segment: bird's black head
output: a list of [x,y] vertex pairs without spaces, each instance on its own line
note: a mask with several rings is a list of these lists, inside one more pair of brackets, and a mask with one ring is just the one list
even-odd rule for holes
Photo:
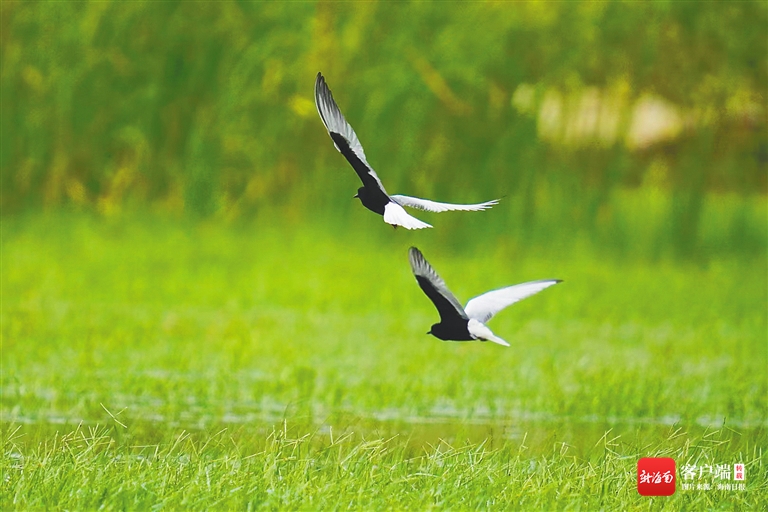
[[353,198],[357,198],[361,200],[362,203],[364,198],[364,196],[365,198],[367,190],[363,187],[359,187],[357,192],[353,197]]
[[450,338],[447,337],[447,333],[443,332],[445,331],[443,324],[437,323],[432,325],[430,331],[427,332],[427,334],[430,334],[440,339],[445,340]]

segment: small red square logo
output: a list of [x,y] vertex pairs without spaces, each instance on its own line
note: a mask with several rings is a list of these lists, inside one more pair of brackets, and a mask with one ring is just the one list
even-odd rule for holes
[[671,496],[675,491],[676,468],[674,459],[670,458],[643,458],[638,461],[637,472],[637,486],[639,494],[645,496]]

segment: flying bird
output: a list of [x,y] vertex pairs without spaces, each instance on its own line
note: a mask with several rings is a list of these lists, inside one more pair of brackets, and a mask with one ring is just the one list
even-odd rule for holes
[[383,215],[384,221],[396,227],[401,226],[407,229],[419,229],[433,227],[413,217],[406,212],[403,206],[433,212],[441,212],[454,210],[469,211],[485,210],[498,203],[498,199],[476,204],[458,204],[442,203],[424,199],[400,195],[388,195],[377,174],[368,163],[362,146],[353,129],[348,123],[335,102],[322,74],[318,72],[315,84],[315,103],[321,119],[334,143],[335,147],[349,162],[363,183],[354,197],[358,198],[365,207],[374,212]]
[[510,305],[562,281],[555,279],[532,281],[487,292],[469,300],[464,308],[447,287],[444,281],[426,260],[418,248],[412,247],[409,250],[409,259],[412,270],[420,287],[434,304],[440,316],[440,322],[433,325],[428,333],[444,341],[469,341],[473,340],[490,341],[505,346],[510,346],[508,342],[497,336],[485,324],[497,313]]

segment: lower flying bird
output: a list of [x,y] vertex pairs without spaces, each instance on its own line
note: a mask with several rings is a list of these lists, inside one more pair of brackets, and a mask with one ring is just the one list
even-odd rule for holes
[[416,247],[410,247],[409,252],[409,261],[419,286],[434,304],[440,314],[440,322],[433,325],[428,333],[442,340],[451,341],[469,341],[473,340],[490,341],[505,346],[509,346],[508,342],[496,336],[485,324],[497,313],[510,305],[562,281],[557,279],[532,281],[495,290],[485,293],[469,300],[464,308],[447,287],[444,281],[436,272]]
[[370,210],[383,216],[384,221],[394,226],[401,226],[407,229],[420,229],[432,226],[413,217],[404,210],[403,206],[434,212],[441,212],[454,210],[473,211],[485,210],[498,203],[498,199],[476,204],[457,204],[443,203],[408,196],[388,194],[377,174],[367,162],[363,148],[353,129],[348,123],[335,102],[322,74],[318,73],[315,84],[315,103],[321,119],[334,143],[337,150],[347,159],[358,175],[363,183],[354,197],[359,198],[362,204]]

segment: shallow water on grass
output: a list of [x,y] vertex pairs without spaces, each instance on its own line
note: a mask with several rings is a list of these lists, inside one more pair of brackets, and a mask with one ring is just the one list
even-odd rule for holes
[[396,410],[360,411],[337,409],[329,411],[317,406],[309,407],[273,402],[247,405],[239,404],[219,415],[211,414],[210,408],[192,407],[178,412],[171,417],[160,414],[123,415],[120,411],[106,411],[101,418],[79,418],[53,413],[34,417],[15,414],[11,411],[3,411],[3,430],[8,431],[18,426],[28,442],[39,441],[58,433],[62,434],[74,430],[78,426],[107,428],[117,436],[131,438],[132,444],[143,445],[158,443],[179,432],[204,435],[227,429],[234,437],[265,438],[275,430],[284,431],[289,437],[298,438],[309,435],[320,444],[331,443],[347,435],[366,440],[399,438],[409,451],[417,452],[427,447],[446,443],[454,447],[482,443],[489,448],[515,446],[528,455],[551,453],[553,449],[583,458],[600,445],[628,444],[642,453],[642,448],[675,437],[694,438],[721,431],[720,439],[725,437],[735,450],[742,445],[768,442],[768,424],[759,422],[729,421],[723,418],[702,417],[690,422],[678,417],[638,417],[560,416],[542,412],[518,411],[501,417],[477,410],[471,412],[441,406],[425,416]]

